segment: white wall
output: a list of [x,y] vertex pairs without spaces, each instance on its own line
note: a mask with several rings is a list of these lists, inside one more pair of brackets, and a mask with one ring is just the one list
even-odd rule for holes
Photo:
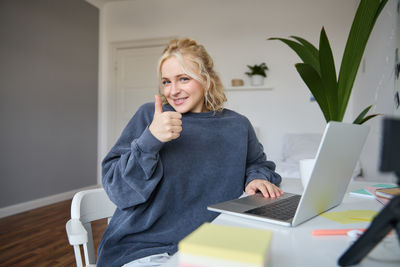
[[[291,35],[301,36],[317,45],[321,26],[325,27],[333,49],[335,59],[338,67],[358,1],[354,0],[252,0],[248,1],[238,0],[167,0],[132,0],[104,4],[101,11],[100,58],[101,69],[100,84],[101,107],[107,105],[107,90],[109,86],[108,71],[109,42],[171,36],[192,37],[204,45],[214,59],[216,67],[225,85],[229,86],[232,78],[241,78],[248,82],[248,78],[244,74],[247,69],[246,65],[266,62],[270,69],[266,83],[273,86],[275,90],[264,92],[228,92],[229,106],[246,115],[260,131],[261,140],[270,159],[277,160],[281,159],[282,136],[287,133],[322,132],[325,125],[323,117],[316,103],[309,101],[310,94],[293,66],[299,61],[294,52],[281,42],[265,40],[270,37],[287,37]],[[100,158],[106,153],[104,144],[100,144]],[[107,129],[103,115],[101,130]],[[100,140],[108,140],[103,135]],[[350,120],[355,116],[350,114]]]

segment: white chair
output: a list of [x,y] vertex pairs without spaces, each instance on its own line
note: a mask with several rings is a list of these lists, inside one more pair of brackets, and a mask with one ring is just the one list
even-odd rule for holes
[[93,189],[81,191],[75,194],[72,200],[71,207],[71,219],[66,224],[66,230],[69,242],[74,248],[76,263],[78,267],[84,267],[81,254],[81,246],[83,246],[85,262],[85,266],[96,266],[96,260],[91,226],[91,222],[97,220],[107,218],[110,220],[116,208],[115,204],[109,199],[103,188],[99,188],[97,189]]

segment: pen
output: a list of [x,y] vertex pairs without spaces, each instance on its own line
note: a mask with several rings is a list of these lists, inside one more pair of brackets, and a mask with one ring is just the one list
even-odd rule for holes
[[313,230],[312,233],[313,236],[319,236],[336,235],[347,235],[349,231],[355,231],[353,230],[364,232],[365,230],[366,229],[358,228],[352,229],[327,229]]

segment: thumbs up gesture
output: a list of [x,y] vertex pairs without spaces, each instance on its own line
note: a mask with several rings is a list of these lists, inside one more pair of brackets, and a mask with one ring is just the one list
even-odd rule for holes
[[181,121],[182,116],[180,113],[171,111],[163,112],[162,107],[162,101],[160,95],[155,95],[155,110],[152,123],[150,124],[149,129],[153,136],[157,138],[160,142],[167,142],[178,138],[182,130],[182,119]]

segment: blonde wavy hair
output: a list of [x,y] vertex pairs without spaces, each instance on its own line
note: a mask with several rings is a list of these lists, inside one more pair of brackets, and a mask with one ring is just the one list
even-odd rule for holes
[[[204,95],[205,107],[211,111],[222,111],[224,103],[227,99],[224,92],[222,83],[218,75],[214,69],[214,64],[212,59],[207,52],[203,45],[198,44],[195,40],[186,38],[184,39],[175,39],[171,40],[163,52],[158,64],[158,70],[159,90],[165,105],[167,101],[162,92],[161,69],[163,63],[169,58],[174,57],[178,60],[186,74],[198,81],[204,86],[205,91]],[[192,70],[185,61],[185,60],[195,64],[196,69]]]

